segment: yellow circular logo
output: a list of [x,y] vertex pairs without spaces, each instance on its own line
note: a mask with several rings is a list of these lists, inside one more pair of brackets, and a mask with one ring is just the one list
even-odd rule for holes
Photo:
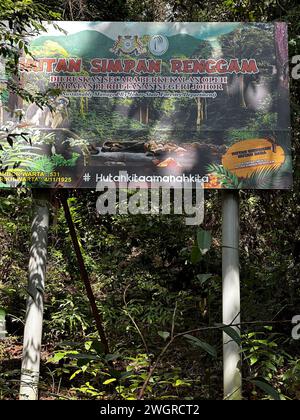
[[265,168],[276,169],[284,163],[285,159],[285,154],[283,148],[277,145],[270,139],[249,139],[247,140],[241,141],[231,146],[222,158],[222,163],[225,168],[241,178],[248,178],[253,172]]

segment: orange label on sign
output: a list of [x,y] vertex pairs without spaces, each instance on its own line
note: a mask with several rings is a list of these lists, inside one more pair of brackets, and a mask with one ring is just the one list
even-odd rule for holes
[[237,143],[230,147],[226,153],[222,158],[222,163],[225,168],[241,178],[247,178],[255,171],[266,168],[278,168],[285,162],[285,154],[283,148],[277,145],[268,139],[249,139]]

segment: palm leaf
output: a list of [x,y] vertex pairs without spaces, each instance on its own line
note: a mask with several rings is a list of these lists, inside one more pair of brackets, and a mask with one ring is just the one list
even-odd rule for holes
[[280,168],[272,167],[262,168],[255,171],[247,178],[244,180],[243,185],[245,188],[254,189],[267,189],[280,188],[283,183],[283,174]]
[[222,186],[227,189],[237,189],[241,188],[242,185],[237,176],[233,173],[226,169],[223,165],[211,164],[206,167],[208,168],[207,169],[208,173],[214,174],[219,180]]

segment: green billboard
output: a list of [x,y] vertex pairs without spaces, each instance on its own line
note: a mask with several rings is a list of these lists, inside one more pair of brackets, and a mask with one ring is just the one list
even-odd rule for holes
[[[288,189],[292,183],[288,78],[287,26],[282,23],[160,23],[109,22],[56,22],[62,30],[49,24],[46,32],[30,39],[30,51],[20,57],[20,84],[30,91],[44,93],[50,88],[57,92],[52,99],[52,110],[28,103],[8,94],[3,64],[0,80],[1,92],[1,126],[0,175],[1,187],[24,185],[34,187],[95,188],[98,181],[107,179],[118,180],[120,173],[127,174],[129,181],[148,182],[171,178],[203,182],[205,188]],[[7,141],[7,133],[13,134],[13,144]],[[30,137],[30,142],[24,140],[24,135]]]

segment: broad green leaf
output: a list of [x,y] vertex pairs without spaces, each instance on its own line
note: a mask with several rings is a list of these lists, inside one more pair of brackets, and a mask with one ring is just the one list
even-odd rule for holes
[[173,385],[174,387],[185,386],[190,386],[192,385],[188,382],[180,379],[177,379],[174,385]]
[[77,361],[77,366],[81,368],[82,370],[85,365],[87,367],[90,361],[89,359],[83,358],[81,359],[80,357]]
[[85,349],[88,351],[90,350],[92,344],[92,340],[88,340],[90,341],[86,341],[84,344]]
[[61,360],[66,357],[71,358],[77,358],[78,356],[78,352],[76,351],[66,351],[62,352],[58,352],[53,355],[49,360],[48,358],[48,363],[57,363]]
[[211,232],[203,229],[199,228],[197,234],[197,241],[198,247],[202,255],[205,255],[209,250],[211,246],[212,240]]
[[63,359],[65,357],[66,353],[64,352],[59,352],[55,354],[54,353],[54,357],[53,355],[49,360],[48,358],[48,362],[52,363],[56,363]]
[[236,329],[231,326],[230,326],[223,324],[216,324],[216,326],[222,328],[223,331],[235,342],[239,345],[241,345],[241,338]]
[[104,352],[104,348],[103,344],[99,341],[98,340],[94,340],[92,343],[91,348],[95,350],[98,355],[103,354]]
[[65,356],[71,359],[82,360],[87,361],[85,362],[92,360],[99,360],[99,357],[95,355],[83,353],[79,353],[67,352]]
[[107,385],[111,383],[116,381],[116,378],[109,378],[111,379],[107,379],[107,380],[103,382],[103,385]]
[[202,256],[200,251],[198,247],[199,246],[195,246],[192,248],[191,255],[191,262],[192,264],[196,264],[201,260],[201,256]]
[[71,375],[70,380],[74,379],[78,374],[82,373],[82,369],[79,369],[77,370]]
[[165,331],[158,331],[159,336],[163,338],[165,341],[170,337],[170,333]]
[[131,371],[126,371],[128,372],[124,372],[119,375],[119,380],[128,378],[133,376],[133,375]]
[[258,359],[257,356],[251,356],[250,359],[250,366],[253,366],[256,362],[257,364]]
[[250,380],[251,383],[259,388],[274,399],[275,400],[280,400],[280,396],[278,392],[269,384],[266,382],[259,380]]
[[266,363],[266,365],[267,367],[274,372],[277,372],[277,370],[276,366],[269,361]]
[[122,357],[122,355],[117,353],[115,354],[109,354],[105,356],[105,360],[108,362],[116,360],[121,357]]
[[208,280],[212,277],[212,274],[199,274],[198,276],[197,274],[197,279],[199,280],[201,285],[202,285]]
[[201,348],[213,357],[215,358],[217,357],[217,353],[215,348],[209,344],[191,335],[187,334],[185,334],[184,337],[190,341],[190,343]]

